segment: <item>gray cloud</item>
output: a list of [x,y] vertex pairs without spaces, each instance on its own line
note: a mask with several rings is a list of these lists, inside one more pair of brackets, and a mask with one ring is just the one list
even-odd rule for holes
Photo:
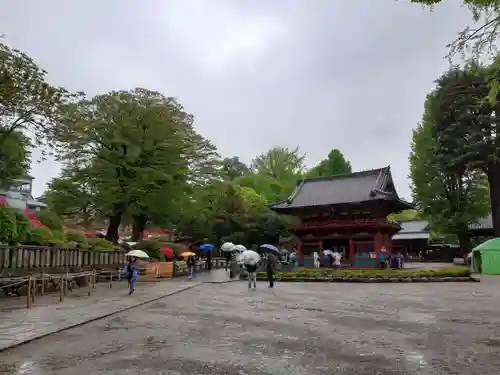
[[[344,0],[288,1],[240,0],[182,1],[150,0],[146,2],[113,0],[43,1],[3,2],[0,6],[0,33],[5,34],[7,43],[29,53],[48,71],[51,80],[72,90],[83,90],[90,94],[140,86],[158,90],[175,97],[195,116],[198,130],[213,141],[224,155],[237,155],[248,162],[256,155],[276,145],[291,147],[299,144],[310,165],[325,157],[331,147],[342,150],[357,170],[392,165],[398,190],[408,199],[408,156],[412,130],[421,118],[425,95],[432,87],[434,79],[447,67],[445,46],[470,19],[468,11],[450,3],[437,7],[434,13],[403,1],[383,0]],[[60,170],[56,162],[49,161],[33,165],[36,194],[42,194],[46,183]]]

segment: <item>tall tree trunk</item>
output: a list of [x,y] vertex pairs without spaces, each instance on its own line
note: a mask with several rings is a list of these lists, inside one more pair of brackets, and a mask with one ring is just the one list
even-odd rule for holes
[[147,221],[146,217],[142,215],[138,215],[133,217],[132,232],[132,239],[131,237],[132,242],[137,242],[143,239],[143,232],[144,232]]
[[464,258],[471,252],[472,248],[471,243],[471,239],[469,234],[468,227],[463,227],[459,232],[457,236],[458,238],[461,253]]
[[118,212],[117,212],[109,218],[109,222],[105,239],[113,243],[117,243],[118,242],[119,234],[119,228],[123,214],[124,213],[120,211]]
[[493,233],[495,237],[500,237],[500,163],[491,163],[488,168],[487,172],[489,184],[490,192],[491,208],[493,228]]

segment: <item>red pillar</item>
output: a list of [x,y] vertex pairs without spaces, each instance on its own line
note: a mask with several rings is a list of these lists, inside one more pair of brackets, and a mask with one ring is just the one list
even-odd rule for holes
[[299,266],[303,266],[303,262],[302,249],[302,241],[299,240],[298,251],[298,262]]
[[[374,250],[376,254],[376,261],[378,268],[380,265],[379,256],[380,256],[382,248],[385,247],[385,241],[384,237],[381,232],[376,232],[374,236],[374,245],[375,249]],[[385,256],[386,254],[386,259],[388,255],[387,251],[386,250]]]
[[354,264],[354,246],[352,237],[349,237],[349,255],[350,263],[353,264]]

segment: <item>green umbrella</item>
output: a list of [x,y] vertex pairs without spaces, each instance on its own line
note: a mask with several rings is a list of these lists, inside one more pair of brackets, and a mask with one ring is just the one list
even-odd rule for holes
[[494,238],[482,243],[473,249],[475,251],[495,251],[500,250],[500,238]]

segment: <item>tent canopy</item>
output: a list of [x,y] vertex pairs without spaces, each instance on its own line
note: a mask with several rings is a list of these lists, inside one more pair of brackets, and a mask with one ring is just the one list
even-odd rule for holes
[[471,268],[473,272],[478,272],[484,274],[496,275],[500,275],[500,238],[495,238],[485,242],[474,248],[471,261]]
[[500,238],[495,238],[484,242],[473,249],[473,251],[500,251]]

